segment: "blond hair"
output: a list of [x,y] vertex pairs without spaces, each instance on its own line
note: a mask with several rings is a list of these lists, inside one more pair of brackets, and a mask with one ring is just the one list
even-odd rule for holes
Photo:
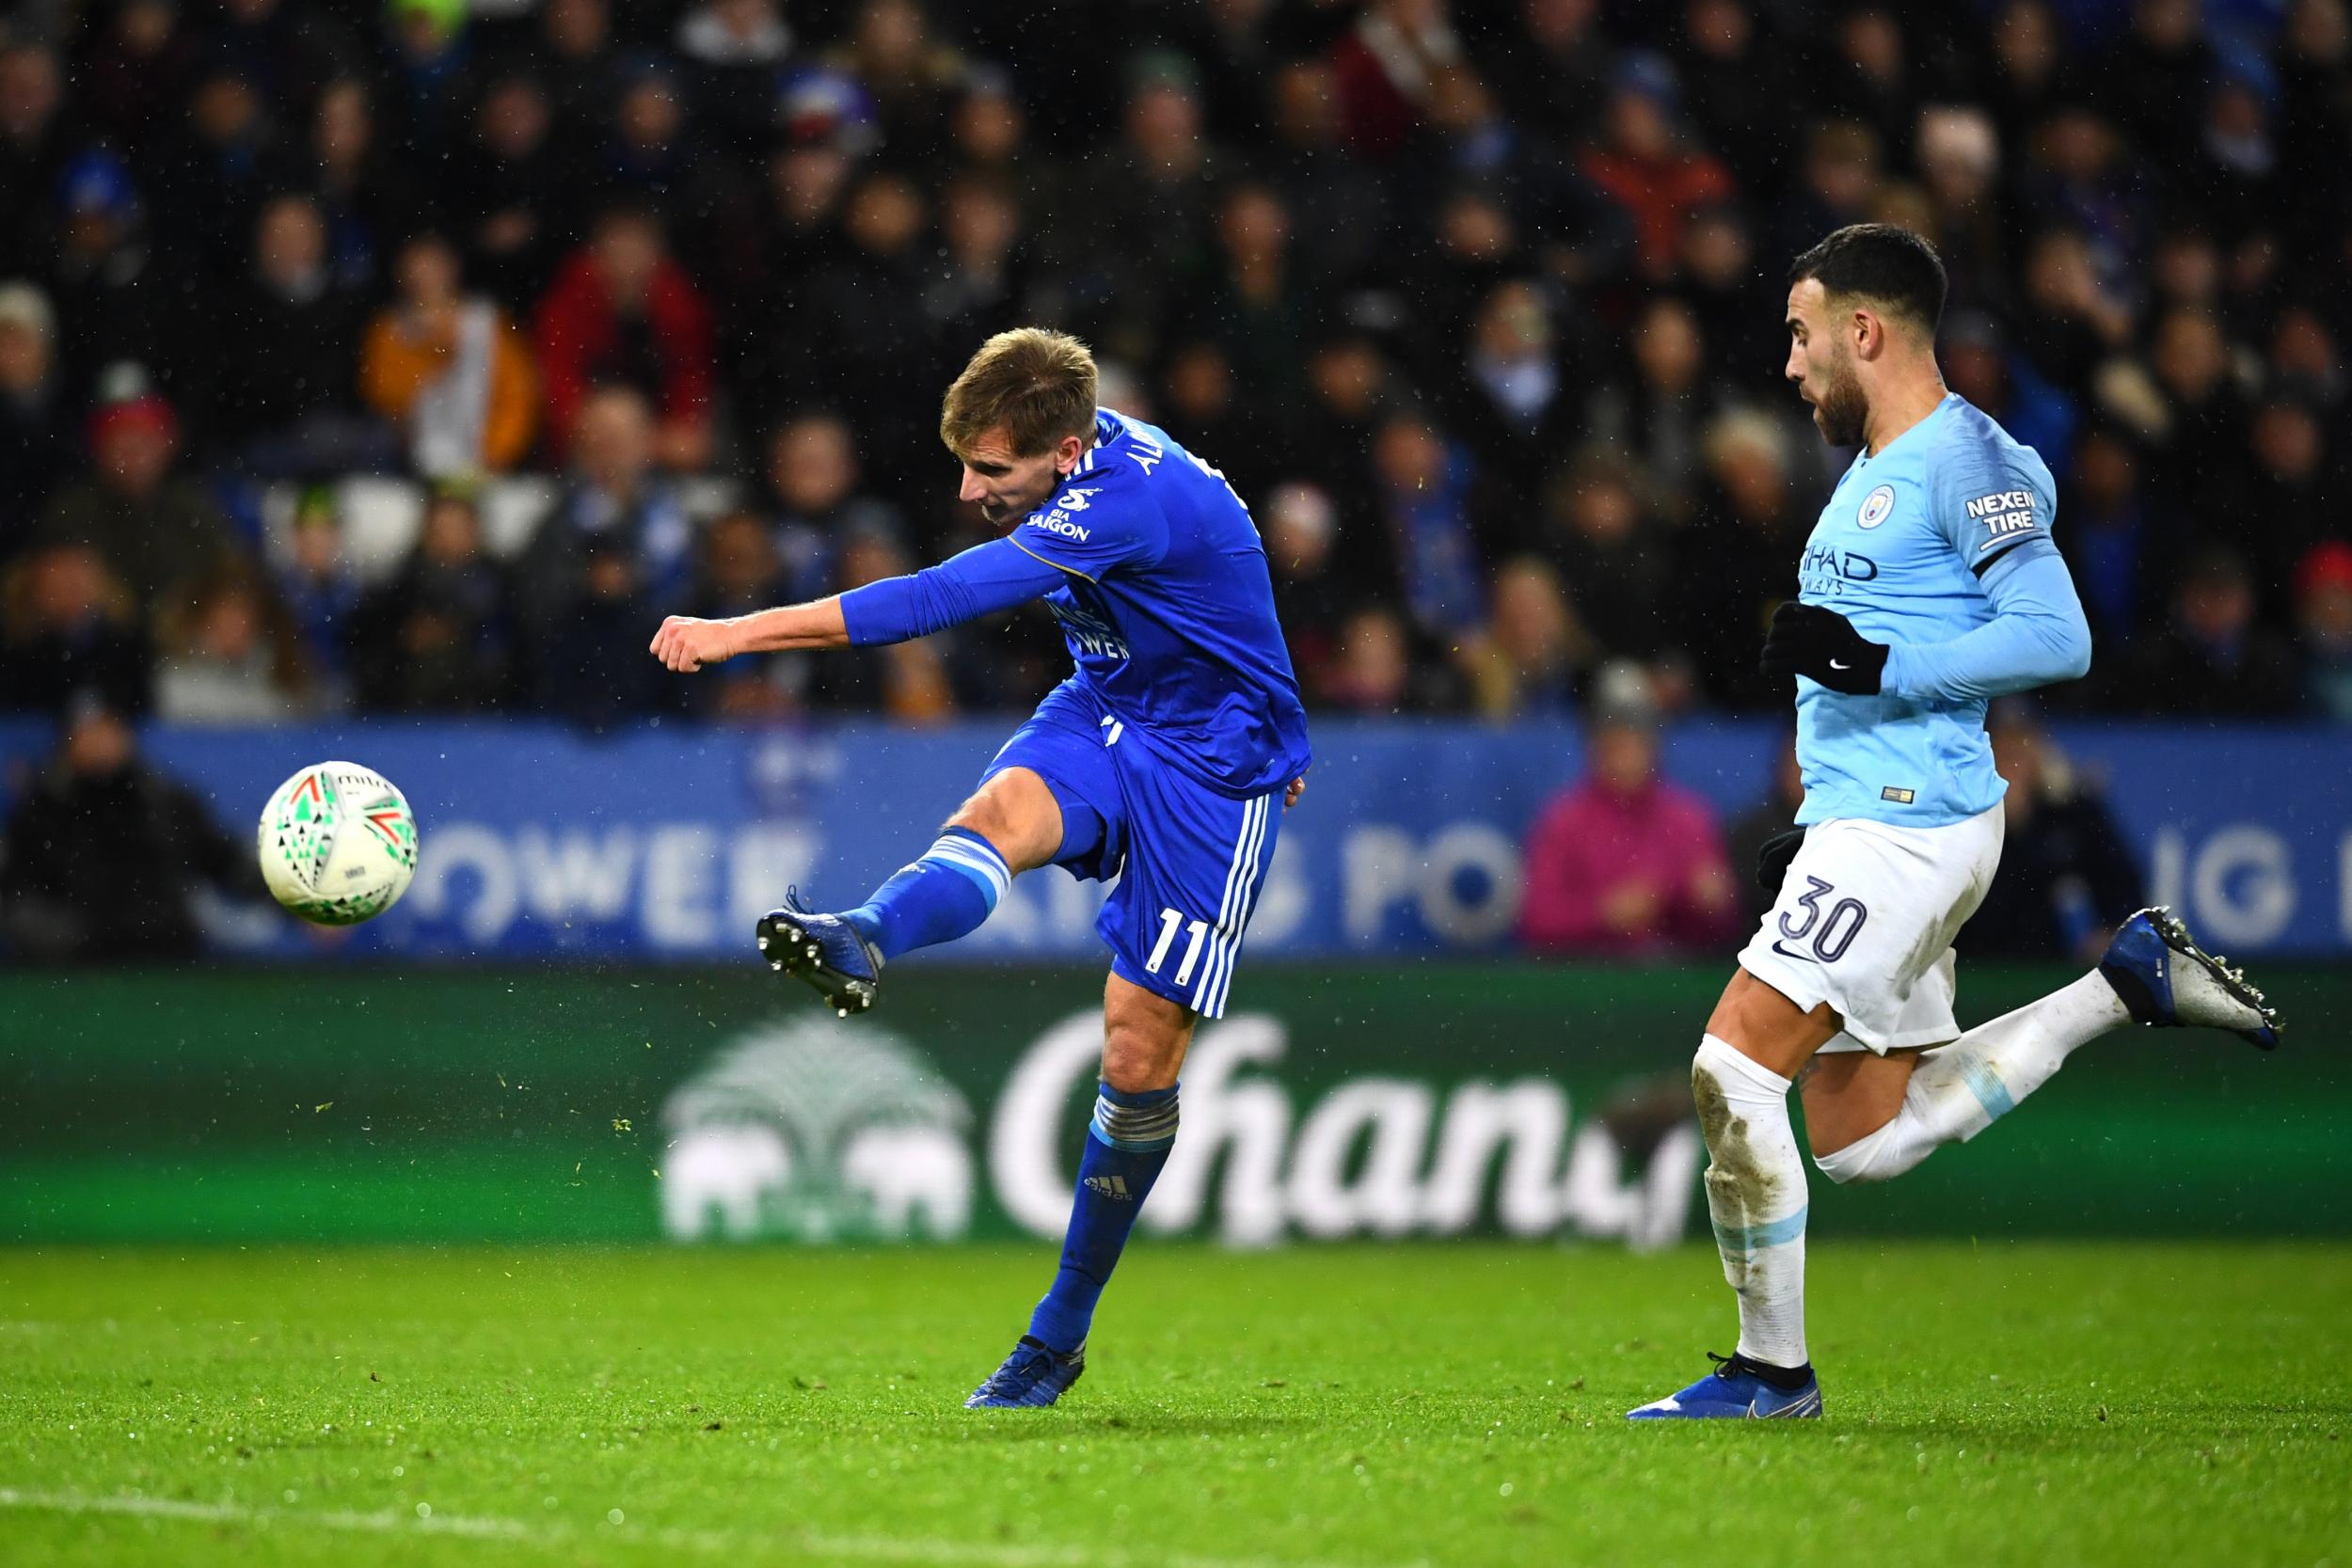
[[1031,457],[1052,450],[1064,436],[1088,437],[1096,417],[1097,368],[1088,346],[1073,336],[1043,328],[1023,327],[995,334],[983,344],[945,395],[940,428],[942,440],[959,458],[968,456],[977,440],[1000,428],[1015,457]]

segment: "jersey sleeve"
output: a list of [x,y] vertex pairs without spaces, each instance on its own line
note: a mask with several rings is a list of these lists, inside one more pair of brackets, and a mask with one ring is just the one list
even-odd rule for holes
[[1054,496],[1012,531],[1008,539],[1023,551],[1066,572],[1096,582],[1121,567],[1154,564],[1165,556],[1168,540],[1167,523],[1143,476],[1096,471],[1073,476]]
[[2029,561],[2058,554],[2051,531],[2055,519],[2055,488],[2046,468],[2027,451],[2008,451],[1989,447],[1947,465],[1938,476],[1934,502],[1937,524],[1969,570],[1989,585],[1994,574],[2004,575]]

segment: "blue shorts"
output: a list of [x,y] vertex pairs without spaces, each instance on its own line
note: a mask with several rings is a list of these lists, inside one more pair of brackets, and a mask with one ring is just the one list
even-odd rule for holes
[[1222,1017],[1245,928],[1265,880],[1282,814],[1278,793],[1240,800],[1224,796],[1155,758],[1084,686],[1073,679],[1055,689],[1006,744],[983,774],[982,783],[1011,767],[1038,772],[1067,810],[1073,802],[1092,810],[1106,826],[1101,844],[1056,863],[1081,879],[1116,880],[1096,926],[1112,953],[1115,974],[1211,1019]]

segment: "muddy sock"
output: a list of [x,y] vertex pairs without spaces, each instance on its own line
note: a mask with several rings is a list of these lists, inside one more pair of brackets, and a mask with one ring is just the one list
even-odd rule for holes
[[2107,981],[2095,971],[2053,994],[1974,1029],[1950,1044],[1924,1053],[1913,1074],[1899,1111],[1887,1124],[1851,1145],[1816,1160],[1822,1171],[1837,1182],[1885,1180],[1913,1168],[1943,1143],[1971,1139],[2053,1076],[2073,1050],[2131,1020],[2124,1005]]
[[1806,1180],[1787,1106],[1791,1081],[1772,1072],[1716,1037],[1707,1036],[1695,1056],[1692,1072],[1693,1094],[1710,1157],[1704,1185],[1727,1281],[1738,1294],[1740,1356],[1790,1370],[1806,1365],[1803,1306]]

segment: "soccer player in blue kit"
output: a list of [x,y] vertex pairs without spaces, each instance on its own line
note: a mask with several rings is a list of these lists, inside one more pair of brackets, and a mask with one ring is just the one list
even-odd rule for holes
[[1942,1144],[1972,1138],[2054,1075],[2072,1050],[2124,1023],[2217,1026],[2269,1050],[2279,1021],[2261,995],[2161,908],[2126,920],[2095,970],[2041,1001],[1964,1033],[1955,1024],[1953,937],[1982,900],[2000,858],[2003,790],[1982,725],[1988,699],[2082,676],[2090,663],[2090,634],[2067,568],[2051,537],[2055,485],[2042,459],[1943,385],[1932,344],[1947,289],[1943,266],[1926,241],[1891,225],[1855,225],[1833,233],[1791,266],[1787,368],[1830,445],[1861,449],[1822,511],[1799,564],[1798,597],[1777,609],[1762,654],[1766,674],[1795,679],[1804,802],[1792,830],[1769,845],[1759,873],[1778,893],[1708,1022],[1692,1078],[1709,1161],[1704,1190],[1740,1327],[1735,1354],[1687,1388],[1628,1413],[1636,1419],[1820,1416],[1823,1399],[1805,1347],[1803,1293],[1807,1179],[1788,1110],[1788,1090],[1800,1086],[1814,1162],[1833,1182],[1883,1180],[1908,1171]]
[[1051,863],[1083,879],[1118,879],[1097,925],[1111,952],[1102,1074],[1059,1269],[1014,1351],[965,1402],[975,1408],[1050,1405],[1080,1377],[1095,1305],[1177,1134],[1179,1070],[1198,1019],[1222,1016],[1242,943],[1275,847],[1281,813],[1300,799],[1310,760],[1304,713],[1275,611],[1266,560],[1250,515],[1222,476],[1155,427],[1097,405],[1097,368],[1085,345],[1064,334],[1026,327],[992,337],[946,392],[940,434],[963,468],[960,496],[1004,533],[935,566],[820,601],[723,620],[670,617],[651,646],[669,669],[685,673],[744,653],[893,643],[1041,598],[1061,624],[1076,668],[1002,749],[930,848],[853,910],[823,914],[788,903],[758,922],[757,942],[773,967],[811,983],[844,1017],[873,1006],[886,959],[964,935],[983,923],[1016,874]]

